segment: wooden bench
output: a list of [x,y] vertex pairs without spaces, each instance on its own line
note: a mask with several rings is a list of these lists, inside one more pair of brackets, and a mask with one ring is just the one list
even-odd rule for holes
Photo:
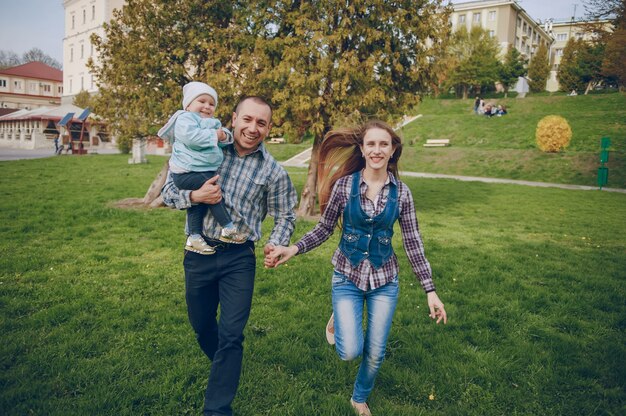
[[269,141],[270,144],[280,144],[285,143],[285,139],[283,138],[271,138]]
[[431,139],[426,141],[426,143],[422,146],[427,147],[443,147],[451,145],[449,139]]

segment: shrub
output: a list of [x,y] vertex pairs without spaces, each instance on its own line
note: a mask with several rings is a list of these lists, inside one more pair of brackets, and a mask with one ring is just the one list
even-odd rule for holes
[[554,115],[549,115],[540,120],[537,126],[536,133],[536,142],[540,149],[545,152],[557,152],[568,146],[572,136],[572,131],[566,119],[560,116]]

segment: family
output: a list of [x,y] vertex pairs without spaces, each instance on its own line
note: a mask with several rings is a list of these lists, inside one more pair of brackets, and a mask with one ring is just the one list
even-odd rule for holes
[[507,108],[503,105],[497,105],[494,103],[485,103],[484,100],[477,96],[474,102],[474,113],[480,115],[484,115],[489,117],[496,116],[502,116],[507,114]]
[[399,265],[392,246],[394,223],[398,222],[409,263],[426,294],[430,317],[438,324],[447,322],[446,311],[435,290],[430,264],[425,256],[411,190],[398,178],[398,162],[402,153],[401,138],[383,121],[371,120],[358,127],[337,129],[328,133],[321,144],[318,173],[319,198],[322,215],[317,225],[293,245],[289,245],[295,222],[296,191],[287,173],[267,151],[263,143],[271,130],[272,108],[263,97],[248,96],[241,99],[231,115],[232,133],[213,117],[218,101],[217,92],[207,84],[192,81],[183,88],[182,110],[175,113],[159,133],[174,142],[168,178],[161,192],[167,206],[187,210],[186,232],[187,238],[184,248],[185,293],[189,320],[201,349],[212,363],[204,398],[204,415],[233,415],[232,403],[236,396],[242,367],[244,330],[250,314],[256,269],[255,247],[261,240],[261,224],[268,214],[274,218],[274,224],[263,250],[265,268],[274,268],[319,246],[331,236],[338,225],[341,230],[341,240],[331,259],[334,270],[331,277],[332,312],[326,327],[326,338],[343,361],[362,358],[349,402],[358,415],[372,415],[367,403],[383,360],[399,293]]

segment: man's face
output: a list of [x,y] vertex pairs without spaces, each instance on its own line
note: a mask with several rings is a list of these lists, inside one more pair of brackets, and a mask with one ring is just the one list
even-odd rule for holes
[[234,140],[234,145],[239,155],[245,155],[253,152],[268,135],[271,128],[271,109],[267,105],[248,99],[241,103],[237,112],[232,115],[232,124]]

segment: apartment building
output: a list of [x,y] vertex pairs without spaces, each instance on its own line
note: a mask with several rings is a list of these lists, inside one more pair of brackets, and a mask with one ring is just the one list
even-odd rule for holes
[[57,69],[40,62],[30,62],[25,64],[0,70],[0,108],[7,109],[24,109],[28,110],[48,106],[60,106],[63,92],[63,72]]
[[[544,28],[555,40],[550,51],[551,72],[547,84],[547,91],[555,91],[559,89],[557,75],[564,49],[570,38],[579,39],[590,41],[594,38],[594,33],[589,30],[590,21],[578,20],[572,19],[548,19],[544,24]],[[606,29],[611,29],[611,22],[608,20],[602,20],[594,23],[594,25],[599,25]]]
[[489,31],[491,37],[495,37],[500,44],[502,58],[506,53],[510,45],[514,46],[530,63],[541,43],[545,44],[549,48],[553,41],[553,37],[523,9],[519,4],[512,0],[482,0],[463,3],[457,3],[453,5],[454,10],[451,16],[452,31],[464,26],[469,30],[474,26],[479,26]]
[[110,21],[113,15],[113,10],[122,8],[126,0],[64,0],[63,4],[65,12],[65,36],[63,40],[63,66],[64,70],[63,85],[63,103],[70,104],[74,96],[83,90],[93,93],[97,91],[96,81],[94,77],[89,71],[86,65],[89,58],[97,59],[96,53],[90,39],[92,34],[104,35],[103,23]]

